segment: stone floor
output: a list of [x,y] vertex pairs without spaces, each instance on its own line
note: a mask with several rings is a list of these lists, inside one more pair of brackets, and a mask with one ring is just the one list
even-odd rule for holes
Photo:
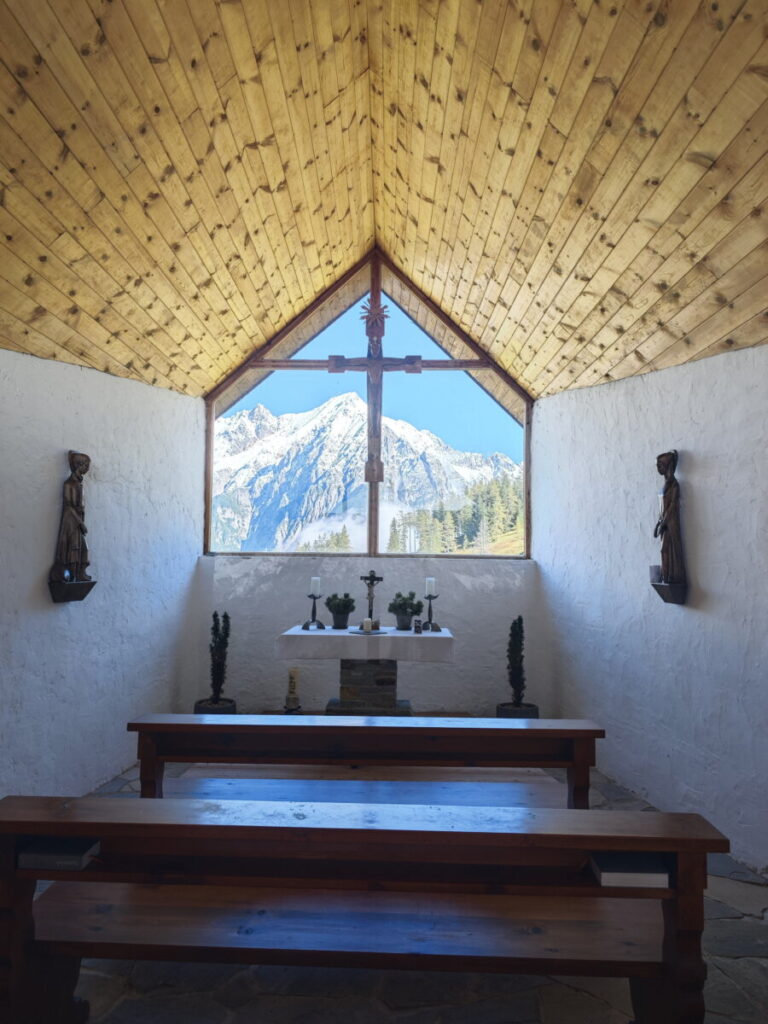
[[[91,1024],[343,1024],[623,1024],[632,1021],[627,982],[620,980],[279,967],[235,967],[216,965],[90,960],[84,961],[78,993],[91,1001]],[[709,970],[706,992],[707,1024],[766,1024],[768,1020],[768,881],[723,854],[711,858],[706,904],[707,921],[703,943]],[[650,809],[649,805],[595,770],[592,779],[592,806],[606,809]],[[136,797],[138,789],[136,766],[99,788],[98,795]],[[183,776],[187,766],[169,766],[169,774]]]

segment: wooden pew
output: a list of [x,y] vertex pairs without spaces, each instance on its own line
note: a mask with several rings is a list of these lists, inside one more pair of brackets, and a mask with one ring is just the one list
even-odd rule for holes
[[587,808],[589,804],[589,768],[595,764],[595,740],[606,735],[594,722],[582,720],[423,718],[291,716],[150,714],[128,723],[127,730],[137,732],[142,797],[162,797],[165,764],[169,762],[236,764],[352,764],[361,765],[562,767],[567,773],[568,807]]
[[[629,977],[638,1024],[698,1024],[703,1020],[705,967],[701,954],[706,852],[728,851],[728,840],[698,815],[546,809],[378,806],[88,798],[77,799],[6,797],[0,806],[0,1019],[11,1024],[80,1024],[87,1011],[72,998],[81,957],[529,973]],[[663,888],[599,886],[589,867],[590,853],[616,851],[656,851],[669,871]],[[32,835],[54,837],[87,836],[101,841],[99,857],[77,872],[19,869],[16,856]],[[41,877],[55,881],[33,904],[33,888]]]

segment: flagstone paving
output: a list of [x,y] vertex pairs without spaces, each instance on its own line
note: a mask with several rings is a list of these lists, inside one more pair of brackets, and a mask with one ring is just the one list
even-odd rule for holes
[[[244,968],[240,966],[84,960],[78,994],[91,1001],[91,1024],[270,1024],[631,1024],[632,1015],[627,982],[617,979],[591,979],[261,966]],[[703,947],[708,964],[706,1024],[765,1024],[768,1019],[768,880],[724,854],[710,858]],[[648,803],[596,771],[592,773],[594,809],[652,809]],[[96,790],[96,794],[136,798],[139,772],[135,766]],[[186,765],[167,765],[166,774],[178,778],[191,769]]]

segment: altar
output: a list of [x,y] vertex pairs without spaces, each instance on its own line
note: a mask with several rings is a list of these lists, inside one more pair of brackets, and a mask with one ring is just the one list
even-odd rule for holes
[[280,635],[276,642],[276,658],[283,660],[339,659],[340,663],[340,695],[327,703],[326,714],[343,715],[407,716],[412,714],[410,701],[397,699],[397,661],[436,662],[453,662],[454,637],[449,629],[442,628],[440,632],[415,633],[411,630],[398,630],[393,627],[385,627],[378,633],[361,634],[350,630],[306,630],[297,624]]

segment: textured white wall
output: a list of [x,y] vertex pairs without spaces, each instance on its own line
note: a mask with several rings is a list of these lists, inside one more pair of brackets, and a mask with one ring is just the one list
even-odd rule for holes
[[[92,371],[0,350],[0,649],[0,793],[81,794],[125,767],[135,756],[135,736],[126,734],[125,721],[139,713],[167,708],[170,693],[187,667],[186,623],[195,600],[193,585],[202,540],[204,409],[202,401]],[[52,604],[46,580],[53,560],[61,510],[62,485],[68,473],[67,452],[70,448],[87,452],[93,461],[85,480],[86,521],[95,587],[83,603]]]
[[[373,568],[385,581],[377,586],[375,610],[386,624],[395,622],[385,609],[396,591],[414,590],[422,596],[425,576],[436,576],[440,597],[433,607],[436,620],[455,631],[455,661],[450,664],[400,664],[398,670],[398,696],[410,700],[416,713],[432,710],[463,710],[476,715],[494,715],[496,703],[510,699],[506,673],[506,648],[510,622],[518,613],[524,616],[526,635],[527,700],[540,704],[543,714],[549,710],[549,628],[540,606],[537,566],[527,561],[475,558],[455,559],[411,557],[257,556],[250,557],[218,555],[200,560],[213,564],[210,582],[210,604],[201,631],[210,625],[211,610],[228,611],[233,624],[225,695],[238,699],[238,709],[247,713],[283,708],[290,663],[275,659],[274,640],[284,630],[308,618],[310,576],[320,575],[322,594],[349,591],[357,602],[355,617],[367,608],[365,587],[358,578]],[[339,662],[331,661],[300,662],[300,695],[304,711],[321,711],[330,698],[338,695]],[[208,695],[206,663],[202,660],[195,685],[186,689],[186,702]],[[330,625],[330,617],[321,601],[322,618]]]
[[[533,434],[533,554],[540,567],[544,595],[552,620],[553,684],[557,714],[593,717],[607,728],[607,739],[600,744],[600,767],[663,809],[699,811],[730,836],[735,854],[756,867],[768,863],[768,640],[768,466],[768,347],[733,353],[629,380],[540,400],[535,407]],[[661,477],[655,471],[655,455],[672,448],[679,449],[683,538],[691,587],[687,606],[665,605],[649,585],[648,565],[659,562],[659,544],[652,536]]]

